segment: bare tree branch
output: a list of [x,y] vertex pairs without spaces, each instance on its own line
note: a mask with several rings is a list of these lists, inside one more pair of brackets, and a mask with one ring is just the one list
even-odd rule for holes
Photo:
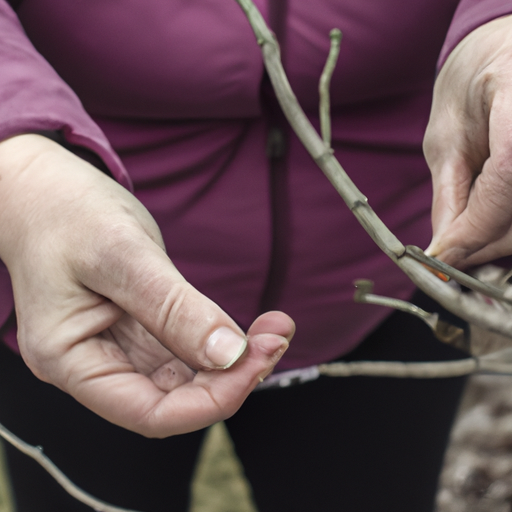
[[454,377],[475,373],[478,369],[478,362],[476,358],[467,358],[462,360],[448,361],[440,363],[435,362],[415,363],[372,361],[341,362],[319,365],[319,374],[333,377],[366,376],[403,378],[420,378],[424,379]]
[[453,279],[462,285],[476,292],[478,292],[488,297],[493,298],[512,305],[512,299],[506,295],[505,287],[500,288],[489,283],[482,281],[455,268],[450,266],[439,260],[427,256],[420,248],[410,245],[406,247],[406,253],[418,261],[436,270],[440,273]]
[[464,375],[479,374],[512,375],[512,347],[494,353],[479,357],[470,357],[458,360],[435,362],[368,361],[336,362],[311,366],[304,368],[286,371],[272,375],[256,387],[256,391],[272,388],[281,388],[316,380],[319,376],[340,377],[365,376],[376,377],[409,378],[428,379],[458,377]]
[[[455,289],[436,277],[407,249],[384,224],[369,205],[367,199],[352,182],[330,150],[313,127],[300,106],[291,88],[281,63],[279,47],[265,21],[251,0],[236,0],[246,15],[261,48],[265,65],[280,105],[292,128],[312,157],[333,185],[364,228],[384,253],[388,255],[417,286],[448,310],[469,322],[488,330],[497,332],[512,338],[512,316]],[[446,265],[451,274],[455,274],[460,278],[462,273]],[[440,262],[423,255],[433,265]]]
[[373,361],[339,362],[319,365],[318,370],[320,375],[343,377],[359,375],[387,377],[412,378],[440,378],[453,377],[478,373],[506,375],[512,375],[512,349],[507,349],[483,357],[472,357],[459,360],[436,362],[429,362],[413,363]]
[[99,512],[137,512],[137,511],[116,507],[100,500],[87,493],[74,484],[43,452],[42,446],[35,447],[23,441],[11,432],[0,423],[0,436],[23,453],[29,456],[38,462],[63,488],[67,492],[72,496],[81,502]]
[[333,29],[330,33],[331,47],[325,66],[320,78],[319,85],[319,96],[320,100],[319,109],[320,122],[322,138],[327,147],[331,147],[331,130],[330,107],[330,97],[329,88],[332,75],[336,65],[340,49],[342,34],[339,29]]

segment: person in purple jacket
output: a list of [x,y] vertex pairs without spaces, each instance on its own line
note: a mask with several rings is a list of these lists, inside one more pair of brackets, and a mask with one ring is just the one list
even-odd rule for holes
[[[352,302],[354,279],[373,278],[379,293],[409,300],[415,287],[369,239],[283,120],[264,69],[258,45],[236,1],[149,0],[143,3],[48,0],[0,1],[0,259],[0,338],[0,421],[27,441],[39,445],[80,486],[110,503],[147,511],[187,511],[190,481],[205,427],[224,418],[253,489],[259,511],[431,511],[449,431],[464,384],[463,378],[405,381],[378,378],[320,379],[290,387],[251,392],[270,372],[304,368],[331,360],[444,360],[462,357],[459,352],[434,340],[427,328],[403,314]],[[511,194],[512,27],[511,4],[502,0],[361,0],[306,2],[257,0],[257,5],[278,37],[292,87],[312,122],[317,124],[318,80],[329,48],[328,30],[338,26],[345,36],[331,88],[333,150],[376,211],[402,242],[429,248],[430,253],[463,268],[511,253]],[[69,497],[35,464],[8,446],[7,452],[18,511],[87,510]],[[426,297],[416,294],[414,301],[434,309]]]

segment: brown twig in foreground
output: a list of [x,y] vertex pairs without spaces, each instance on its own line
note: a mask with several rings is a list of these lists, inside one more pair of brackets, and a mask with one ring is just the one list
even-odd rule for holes
[[0,423],[0,436],[19,450],[34,459],[61,485],[66,492],[81,502],[99,512],[137,512],[137,511],[116,507],[100,500],[87,493],[74,484],[43,452],[41,447],[35,447],[23,441],[12,433]]

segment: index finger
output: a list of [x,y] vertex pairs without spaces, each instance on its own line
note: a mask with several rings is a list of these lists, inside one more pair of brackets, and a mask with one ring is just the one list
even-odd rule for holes
[[[469,192],[466,205],[462,212],[437,234],[437,252],[438,257],[450,263],[463,264],[468,261],[477,262],[471,256],[477,252],[488,261],[512,253],[510,242],[504,239],[512,226],[512,125],[506,112],[512,112],[511,99],[496,97],[493,103],[489,123],[489,142],[490,154],[473,184]],[[498,242],[503,238],[503,243]]]

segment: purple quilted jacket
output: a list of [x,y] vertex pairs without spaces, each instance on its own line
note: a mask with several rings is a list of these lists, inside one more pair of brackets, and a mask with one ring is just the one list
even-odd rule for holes
[[[281,118],[265,74],[259,49],[244,15],[234,0],[24,0],[13,3],[16,11],[0,0],[0,140],[22,132],[59,131],[76,152],[104,166],[112,176],[134,191],[160,225],[170,257],[186,278],[247,328],[261,311],[282,309],[296,320],[297,334],[279,368],[300,367],[332,359],[350,350],[389,313],[386,309],[352,303],[354,279],[373,278],[378,293],[407,299],[414,286],[374,245]],[[329,48],[329,30],[337,26],[344,33],[340,57],[331,85],[333,147],[337,157],[387,225],[403,243],[426,247],[430,238],[431,185],[421,146],[429,112],[436,67],[465,35],[483,23],[512,11],[512,2],[496,0],[279,0],[255,1],[278,35],[291,85],[312,122],[317,126],[318,80]],[[0,268],[0,318],[4,340],[14,347],[13,300],[7,270]]]

